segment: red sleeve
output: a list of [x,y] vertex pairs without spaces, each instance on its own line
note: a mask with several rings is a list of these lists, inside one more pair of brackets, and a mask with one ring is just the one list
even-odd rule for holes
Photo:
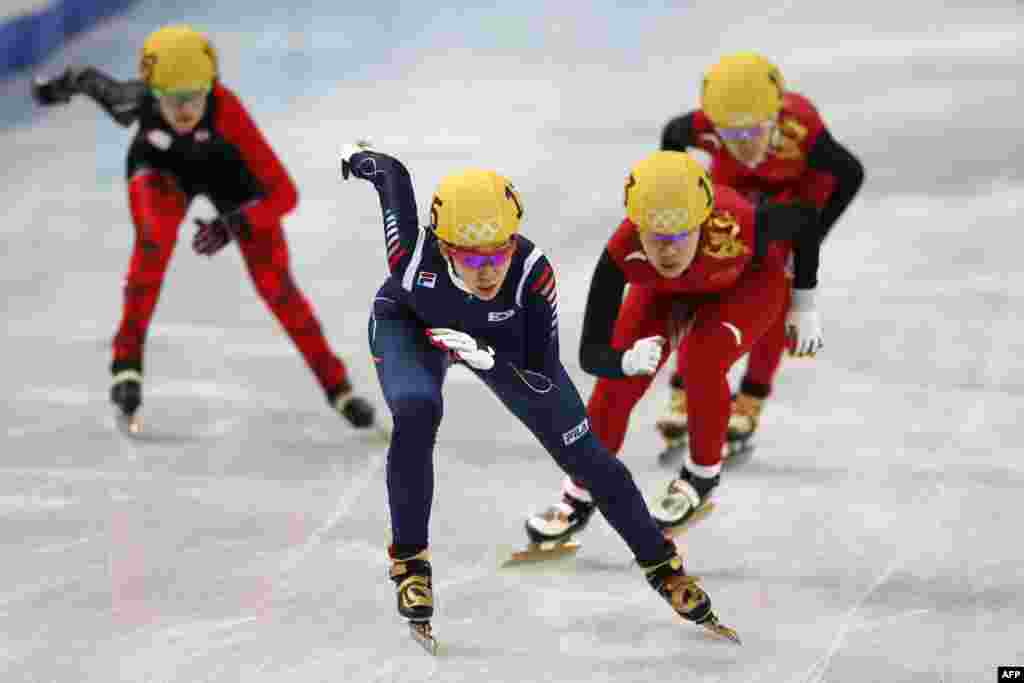
[[712,156],[714,156],[720,152],[723,146],[721,141],[716,132],[712,123],[703,110],[698,109],[693,114],[693,135],[696,145]]
[[784,97],[783,110],[783,126],[786,118],[793,118],[803,129],[804,133],[800,141],[800,147],[805,159],[825,126],[825,125],[818,111],[812,102],[804,96],[794,92],[787,92]]
[[215,128],[226,141],[237,148],[246,166],[262,185],[265,195],[258,200],[243,207],[246,217],[254,227],[275,223],[296,206],[298,199],[297,189],[292,179],[261,133],[236,95],[218,83],[214,91],[217,106]]
[[[826,128],[819,112],[809,99],[797,93],[788,92],[785,97],[785,109],[788,116],[796,119],[806,132],[800,143],[801,152],[806,159],[819,137]],[[798,197],[814,204],[819,208],[823,207],[835,189],[836,179],[831,175],[808,167],[793,189]]]
[[637,235],[637,227],[626,217],[615,231],[606,246],[606,250],[616,265],[621,269],[625,270],[627,256],[641,248]]

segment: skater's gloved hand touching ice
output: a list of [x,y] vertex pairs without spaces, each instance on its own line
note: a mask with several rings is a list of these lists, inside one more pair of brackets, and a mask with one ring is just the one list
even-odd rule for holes
[[194,220],[199,227],[193,239],[193,248],[195,252],[202,255],[211,256],[218,252],[231,240],[247,240],[251,235],[251,228],[242,211],[238,210],[221,215],[210,221],[199,219]]
[[446,328],[432,328],[425,331],[432,345],[450,352],[471,367],[477,370],[490,370],[494,365],[494,350],[480,343],[471,336],[463,332]]
[[625,352],[622,358],[622,369],[625,375],[629,376],[642,375],[653,375],[657,370],[661,358],[663,346],[666,340],[661,336],[654,336],[637,340],[630,349]]
[[786,318],[786,334],[792,341],[792,348],[789,355],[800,357],[806,356],[813,357],[823,346],[823,338],[821,321],[816,306],[814,294],[815,290],[801,289],[793,289],[791,306]]

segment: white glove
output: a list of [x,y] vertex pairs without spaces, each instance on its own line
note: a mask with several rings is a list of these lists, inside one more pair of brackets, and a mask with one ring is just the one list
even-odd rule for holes
[[426,331],[429,340],[434,345],[450,352],[471,367],[477,370],[490,370],[494,365],[494,350],[489,347],[480,345],[472,336],[460,331],[444,328],[431,328]]
[[637,340],[632,347],[623,354],[622,361],[622,369],[625,375],[629,376],[642,375],[652,375],[657,371],[662,355],[662,348],[666,340],[660,336],[654,336]]
[[790,355],[798,357],[808,356],[813,357],[823,346],[823,336],[820,316],[816,308],[815,295],[815,289],[792,289],[792,303],[786,318],[786,335],[793,340],[793,345]]
[[373,150],[373,143],[368,139],[358,139],[353,142],[343,145],[341,152],[342,174],[343,179],[347,180],[349,176],[353,171],[350,162],[351,157],[355,154],[360,152]]

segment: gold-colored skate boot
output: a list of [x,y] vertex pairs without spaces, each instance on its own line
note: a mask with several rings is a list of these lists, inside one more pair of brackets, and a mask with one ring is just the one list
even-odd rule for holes
[[741,392],[736,395],[733,401],[727,431],[724,458],[729,459],[749,452],[752,448],[750,441],[758,427],[764,403],[764,399]]
[[668,411],[656,421],[656,427],[666,442],[666,446],[670,448],[679,446],[685,443],[688,433],[687,400],[685,387],[672,385]]

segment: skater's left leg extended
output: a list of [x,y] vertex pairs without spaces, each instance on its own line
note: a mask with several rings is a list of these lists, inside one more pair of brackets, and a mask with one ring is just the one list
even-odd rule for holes
[[735,632],[721,626],[711,608],[711,600],[693,577],[687,575],[673,545],[666,540],[651,515],[629,471],[622,462],[607,451],[591,431],[582,401],[563,368],[559,364],[557,377],[551,378],[553,389],[544,393],[534,392],[520,380],[517,373],[498,370],[479,374],[513,413],[530,429],[572,481],[585,484],[586,493],[566,485],[566,496],[589,495],[604,517],[630,548],[653,588],[684,618],[735,640]]

